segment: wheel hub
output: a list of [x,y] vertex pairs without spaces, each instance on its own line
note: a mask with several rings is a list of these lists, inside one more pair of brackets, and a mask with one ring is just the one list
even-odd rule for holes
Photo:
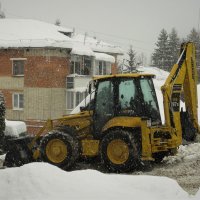
[[123,140],[119,139],[114,139],[116,140],[112,140],[108,145],[107,150],[107,155],[110,161],[115,164],[121,164],[125,163],[128,159],[129,155],[129,148],[128,146]]
[[53,139],[49,141],[46,147],[46,154],[49,160],[54,163],[61,163],[67,156],[67,147],[66,145],[62,140],[58,139]]

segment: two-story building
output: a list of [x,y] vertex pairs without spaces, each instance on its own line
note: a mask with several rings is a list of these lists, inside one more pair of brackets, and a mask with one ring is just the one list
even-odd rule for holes
[[100,75],[116,73],[117,56],[123,53],[121,48],[98,40],[94,38],[80,34],[74,35],[73,30],[35,20],[13,19],[0,19],[0,89],[3,93],[5,97],[7,110],[6,115],[7,119],[12,120],[21,120],[26,122],[29,127],[33,126],[37,120],[39,122],[49,118],[54,119],[70,113],[77,104],[85,98],[86,94],[86,88],[93,75]]

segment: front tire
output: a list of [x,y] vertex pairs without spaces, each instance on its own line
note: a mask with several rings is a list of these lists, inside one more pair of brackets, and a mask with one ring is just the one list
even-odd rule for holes
[[101,161],[110,172],[114,172],[119,173],[127,172],[135,168],[139,165],[141,148],[141,145],[133,134],[127,131],[121,130],[114,130],[107,133],[103,139],[102,138],[100,151],[101,157]]
[[79,144],[77,139],[72,134],[61,132],[56,130],[51,132],[43,138],[40,145],[41,157],[43,161],[47,162],[66,170],[71,169],[71,168],[75,163],[75,162],[79,156]]

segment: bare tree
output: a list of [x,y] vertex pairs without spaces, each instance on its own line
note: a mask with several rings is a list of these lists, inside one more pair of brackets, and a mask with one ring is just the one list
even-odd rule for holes
[[61,23],[60,19],[56,19],[55,24],[55,25],[60,26],[61,24]]
[[5,18],[5,14],[1,9],[1,1],[0,3],[0,18]]

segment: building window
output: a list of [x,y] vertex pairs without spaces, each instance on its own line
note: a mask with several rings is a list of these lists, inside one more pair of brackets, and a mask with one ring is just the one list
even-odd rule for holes
[[96,74],[99,75],[104,75],[112,73],[111,72],[111,63],[110,62],[102,61],[97,61],[96,64],[97,68],[96,66]]
[[13,71],[13,75],[15,76],[19,76],[20,74],[20,76],[24,75],[24,66],[25,60],[12,60]]
[[83,58],[83,63],[84,63],[82,71],[83,76],[84,75],[90,75],[91,74],[92,62],[91,57],[85,56]]
[[70,110],[74,108],[74,92],[72,91],[67,91],[67,109],[71,109]]
[[73,55],[72,58],[71,63],[70,74],[81,74],[81,56]]
[[83,92],[67,91],[67,110],[73,110],[79,103],[83,101],[83,99],[85,99],[87,95],[87,94],[86,90],[85,92]]
[[20,110],[24,108],[24,95],[22,94],[17,93],[13,94],[13,109],[19,109]]
[[84,56],[72,55],[71,59],[71,63],[70,74],[87,75],[91,75],[92,63],[92,58],[88,56]]
[[104,61],[99,61],[99,75],[106,75],[107,74],[106,71],[106,62]]
[[71,89],[74,88],[74,77],[67,77],[67,89]]
[[86,96],[86,92],[76,92],[76,107],[80,102],[84,101],[83,100]]

